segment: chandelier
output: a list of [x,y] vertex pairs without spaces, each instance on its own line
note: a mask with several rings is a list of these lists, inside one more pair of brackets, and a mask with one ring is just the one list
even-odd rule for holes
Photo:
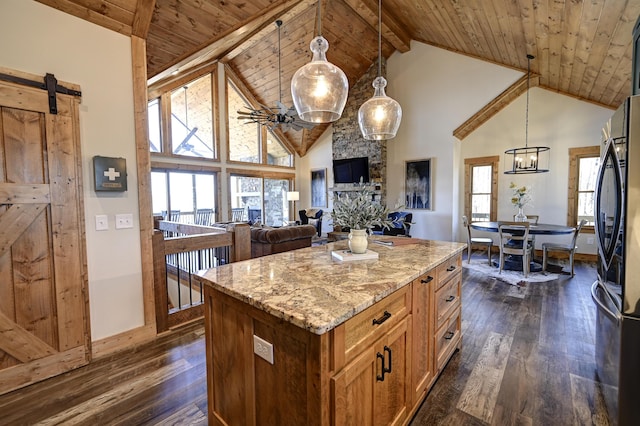
[[311,41],[310,48],[313,53],[312,61],[296,71],[291,82],[291,91],[295,108],[302,120],[315,123],[326,123],[335,121],[339,119],[346,104],[349,85],[345,73],[337,66],[327,61],[326,55],[329,45],[327,41],[321,34],[320,0],[317,1],[317,20],[318,36]]
[[267,127],[272,130],[279,126],[284,132],[291,129],[296,131],[313,128],[315,124],[300,119],[294,107],[286,107],[282,102],[281,73],[281,36],[280,29],[283,22],[276,19],[275,24],[278,30],[278,87],[279,101],[276,102],[276,107],[272,108],[259,104],[263,108],[252,108],[245,106],[245,110],[241,110],[237,111],[239,120],[248,120],[248,123],[257,123]]
[[382,39],[381,35],[382,27],[382,11],[381,0],[379,0],[378,17],[378,76],[373,80],[374,95],[361,106],[358,113],[358,122],[364,139],[369,140],[383,140],[390,139],[395,137],[401,121],[402,115],[402,109],[399,103],[385,94],[386,80],[382,75]]
[[527,55],[527,85],[526,108],[525,131],[525,147],[517,148],[513,148],[505,151],[505,174],[524,174],[543,173],[549,171],[549,164],[550,148],[545,146],[540,146],[528,147],[529,100],[530,78],[530,61],[535,57],[532,55]]

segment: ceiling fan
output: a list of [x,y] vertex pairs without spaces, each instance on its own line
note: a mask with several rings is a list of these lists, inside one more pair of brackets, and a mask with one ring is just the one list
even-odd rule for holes
[[283,131],[292,130],[312,129],[316,124],[300,119],[294,106],[286,107],[282,102],[281,76],[280,53],[280,43],[281,39],[280,28],[283,22],[278,19],[275,23],[278,29],[278,89],[280,98],[275,107],[269,107],[259,104],[262,108],[256,109],[244,106],[247,111],[241,110],[237,111],[239,120],[250,120],[246,123],[257,123],[265,126],[272,130],[279,126]]

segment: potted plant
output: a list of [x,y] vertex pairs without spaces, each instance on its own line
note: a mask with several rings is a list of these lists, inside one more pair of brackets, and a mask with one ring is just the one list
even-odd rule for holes
[[367,236],[367,232],[375,226],[388,229],[394,222],[388,218],[389,212],[387,208],[378,202],[373,201],[373,193],[365,188],[350,192],[344,192],[338,195],[334,202],[333,211],[331,215],[334,224],[344,228],[349,228],[350,232],[349,237],[349,245],[351,252],[358,254],[365,253],[368,245]]

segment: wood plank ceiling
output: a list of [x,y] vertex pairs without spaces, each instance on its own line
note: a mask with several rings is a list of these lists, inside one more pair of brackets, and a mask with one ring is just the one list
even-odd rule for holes
[[[526,54],[533,54],[532,72],[539,75],[539,86],[611,108],[616,108],[631,91],[632,28],[640,12],[640,0],[383,0],[383,55],[388,58],[394,51],[407,52],[414,40],[526,72]],[[274,20],[283,19],[281,50],[282,101],[287,105],[292,105],[289,87],[293,73],[311,59],[309,44],[316,32],[316,0],[36,0],[42,3],[127,35],[133,34],[146,39],[149,85],[154,86],[166,82],[174,71],[182,72],[217,60],[229,65],[258,101],[273,106],[278,99],[277,32]],[[322,0],[322,35],[329,41],[328,59],[345,71],[351,84],[355,83],[377,59],[377,0]],[[308,131],[287,131],[288,146],[303,156],[327,126],[322,125]]]

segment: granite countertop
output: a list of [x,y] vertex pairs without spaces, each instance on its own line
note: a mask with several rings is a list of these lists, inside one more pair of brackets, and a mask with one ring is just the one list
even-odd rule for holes
[[389,247],[369,242],[369,249],[379,253],[378,260],[362,260],[343,262],[333,259],[331,251],[348,249],[347,241],[341,241],[321,246],[310,247],[233,263],[204,271],[200,275],[203,283],[248,304],[316,334],[324,334],[441,263],[449,257],[463,251],[467,244],[462,243],[425,240],[420,240],[418,244],[400,245]]

